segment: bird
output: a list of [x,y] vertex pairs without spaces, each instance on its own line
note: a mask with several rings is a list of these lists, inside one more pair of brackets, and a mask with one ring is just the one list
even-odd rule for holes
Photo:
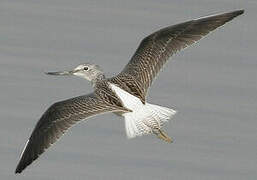
[[69,71],[48,72],[47,75],[64,76],[77,76],[85,79],[91,82],[94,90],[92,93],[57,102],[52,105],[46,110],[37,123],[21,154],[19,162],[14,173],[20,173],[61,137],[71,126],[90,117],[105,113],[115,113],[125,119],[125,128],[128,139],[143,135],[152,134],[165,141],[170,143],[174,141],[162,128],[165,122],[172,118],[177,113],[174,109],[148,103],[146,100],[148,90],[154,80],[164,65],[172,55],[185,48],[193,44],[217,28],[223,25],[238,16],[244,13],[244,10],[234,10],[234,11],[207,16],[191,20],[160,29],[144,38],[129,62],[120,73],[113,77],[107,78],[100,66],[92,63],[84,63]]

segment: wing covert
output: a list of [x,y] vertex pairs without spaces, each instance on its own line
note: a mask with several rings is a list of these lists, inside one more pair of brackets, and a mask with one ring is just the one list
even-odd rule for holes
[[144,103],[147,92],[147,90],[158,73],[169,58],[171,56],[178,51],[185,48],[199,40],[210,32],[221,26],[244,12],[244,10],[239,10],[232,12],[200,18],[171,26],[162,29],[148,36],[142,40],[138,48],[128,64],[125,67],[121,73],[117,75],[117,78],[132,77],[134,78],[143,94],[141,96]]
[[112,112],[118,109],[115,107],[103,102],[99,99],[93,93],[88,95],[76,97],[63,101],[55,103],[47,109],[45,113],[41,117],[35,127],[31,135],[31,136],[27,142],[21,155],[21,158],[17,167],[15,173],[20,173],[29,165],[41,155],[47,148],[58,140],[66,131],[69,128],[76,123],[91,116],[107,112]]

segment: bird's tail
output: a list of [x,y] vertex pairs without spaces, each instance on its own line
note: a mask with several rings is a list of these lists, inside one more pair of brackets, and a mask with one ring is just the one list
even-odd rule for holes
[[159,138],[164,140],[168,142],[172,142],[172,139],[161,130],[161,128],[165,122],[173,116],[176,112],[175,110],[168,108],[146,103],[146,104],[137,109],[132,112],[126,113],[124,114],[125,120],[125,124],[127,136],[129,138],[133,138],[137,136],[141,136],[145,134],[149,134],[152,133],[156,134]]

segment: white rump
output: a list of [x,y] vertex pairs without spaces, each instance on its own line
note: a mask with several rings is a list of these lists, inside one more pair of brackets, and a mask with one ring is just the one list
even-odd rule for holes
[[172,109],[151,104],[147,103],[143,104],[140,99],[123,90],[117,86],[113,84],[110,83],[110,86],[112,89],[122,101],[124,106],[129,109],[133,111],[132,112],[124,113],[126,132],[128,138],[132,138],[137,136],[141,136],[145,134],[153,133],[153,129],[160,129],[166,121],[172,117],[174,114],[175,116],[176,111]]

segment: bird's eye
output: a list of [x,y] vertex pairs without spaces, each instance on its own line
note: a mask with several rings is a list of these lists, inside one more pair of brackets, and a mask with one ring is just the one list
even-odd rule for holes
[[87,71],[88,69],[88,67],[84,67],[84,70]]

